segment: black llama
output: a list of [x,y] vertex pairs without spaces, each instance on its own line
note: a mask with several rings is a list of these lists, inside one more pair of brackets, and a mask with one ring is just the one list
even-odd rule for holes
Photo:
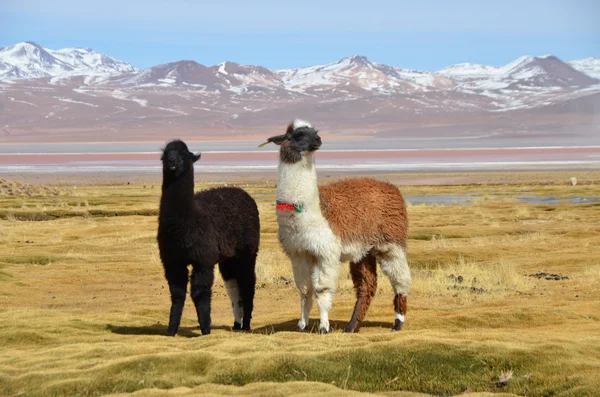
[[161,160],[163,164],[163,179],[157,239],[161,258],[170,290],[172,303],[167,336],[174,336],[178,331],[185,301],[189,274],[187,265],[192,265],[191,284],[191,296],[194,302],[202,335],[210,334],[211,323],[211,299],[214,276],[214,265],[218,263],[229,296],[232,302],[234,317],[234,329],[250,330],[256,279],[255,264],[259,246],[260,232],[259,215],[256,203],[244,190],[232,187],[224,187],[205,190],[194,195],[194,162],[200,159],[200,154],[192,154],[182,140],[173,140],[165,146]]

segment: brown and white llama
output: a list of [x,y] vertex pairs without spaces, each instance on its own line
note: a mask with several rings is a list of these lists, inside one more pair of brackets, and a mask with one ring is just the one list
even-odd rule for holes
[[355,332],[364,318],[377,288],[377,274],[376,263],[379,262],[382,271],[389,279],[395,292],[394,305],[396,315],[392,331],[400,330],[404,322],[411,278],[406,256],[407,229],[408,225],[405,202],[399,190],[391,184],[368,178],[346,179],[326,186],[318,187],[314,158],[315,151],[319,149],[322,143],[317,131],[307,121],[295,120],[287,126],[286,134],[271,137],[267,140],[280,146],[280,160],[278,168],[277,200],[276,211],[279,228],[279,241],[292,263],[295,281],[300,293],[301,314],[297,330],[304,331],[308,321],[314,293],[320,312],[320,333],[329,333],[329,322],[328,315],[336,288],[340,262],[348,259],[357,298],[353,314],[344,332]]

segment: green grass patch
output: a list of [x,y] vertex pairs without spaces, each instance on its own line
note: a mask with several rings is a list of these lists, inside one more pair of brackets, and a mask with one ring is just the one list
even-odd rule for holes
[[7,264],[14,265],[27,265],[46,266],[50,264],[56,260],[56,258],[52,256],[42,255],[12,255],[0,258],[0,262]]
[[129,216],[158,216],[158,209],[154,209],[150,208],[146,209],[140,208],[135,209],[117,209],[113,210],[95,209],[69,210],[57,210],[35,211],[14,211],[0,210],[0,219],[5,220],[32,221],[42,221],[78,217],[106,217]]
[[23,329],[6,331],[8,330],[2,329],[2,342],[0,345],[6,346],[26,348],[32,346],[47,346],[53,343],[54,338],[46,333],[42,334],[41,332]]
[[[342,388],[368,392],[379,392],[405,390],[443,396],[455,395],[469,391],[490,392],[499,391],[495,383],[500,373],[510,370],[514,372],[514,380],[503,391],[534,396],[543,396],[577,387],[577,382],[561,376],[561,366],[555,362],[564,351],[528,350],[501,348],[477,348],[435,343],[424,345],[408,346],[397,343],[389,346],[366,349],[340,351],[336,353],[312,356],[287,354],[277,355],[267,360],[255,360],[237,364],[210,376],[213,382],[240,386],[255,382],[316,381],[335,385]],[[555,375],[547,383],[541,378],[535,388],[530,374],[535,373],[541,368]]]

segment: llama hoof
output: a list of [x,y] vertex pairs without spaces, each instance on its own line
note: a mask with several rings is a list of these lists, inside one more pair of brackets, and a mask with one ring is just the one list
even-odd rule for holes
[[210,327],[209,329],[201,330],[202,335],[209,335],[211,331],[210,332]]
[[246,325],[248,326],[244,326],[240,329],[242,329],[242,331],[250,331],[251,329],[250,325]]
[[320,328],[319,333],[322,334],[328,334],[329,331],[325,328]]
[[394,324],[392,328],[392,332],[400,331],[401,330],[403,326],[403,322],[396,318]]
[[179,328],[171,325],[169,325],[165,334],[167,336],[175,336],[177,333],[178,329]]
[[297,332],[299,332],[303,333],[305,330],[305,328],[302,328],[298,326],[297,328]]
[[233,329],[234,330],[241,330],[242,328],[241,324],[237,322],[234,322]]
[[360,322],[354,319],[352,319],[346,326],[344,330],[344,333],[356,333],[359,331],[360,323]]

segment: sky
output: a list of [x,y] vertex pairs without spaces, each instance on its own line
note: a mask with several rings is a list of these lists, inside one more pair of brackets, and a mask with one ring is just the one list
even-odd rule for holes
[[434,71],[456,63],[469,62],[496,65],[503,65],[523,55],[553,54],[566,61],[600,55],[600,0],[478,0],[366,1],[344,0],[319,1],[233,0],[210,1],[176,0],[163,1],[151,0],[0,0],[0,48],[24,41],[34,41],[50,49],[69,47],[87,47],[130,63],[139,68],[186,59],[209,65],[227,61],[259,65],[273,69],[300,67],[332,62],[351,55],[365,55],[372,61],[405,68]]

